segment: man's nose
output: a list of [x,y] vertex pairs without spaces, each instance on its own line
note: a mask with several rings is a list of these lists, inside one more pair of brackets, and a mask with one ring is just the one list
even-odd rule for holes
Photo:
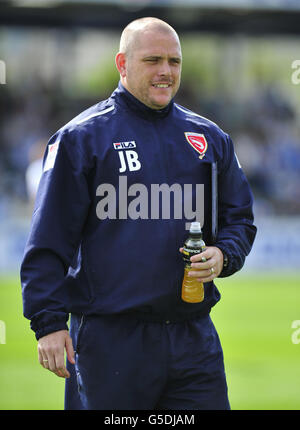
[[171,72],[171,69],[169,64],[167,60],[162,62],[161,63],[158,72],[159,75],[162,76],[170,76]]

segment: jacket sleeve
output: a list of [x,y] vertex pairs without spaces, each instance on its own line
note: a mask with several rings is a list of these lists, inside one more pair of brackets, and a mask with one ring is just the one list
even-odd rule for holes
[[75,253],[80,243],[82,230],[85,222],[90,203],[88,188],[87,177],[84,167],[85,155],[79,147],[66,131],[52,137],[49,142],[45,154],[43,166],[43,171],[38,190],[32,219],[30,232],[25,249],[20,272],[21,278],[24,316],[31,321],[31,327],[35,333],[37,339],[57,330],[67,329],[68,311],[68,299],[65,278]]
[[251,249],[256,235],[256,226],[252,223],[254,222],[253,209],[253,196],[250,187],[236,156],[231,138],[225,134],[225,141],[223,158],[219,164],[220,168],[218,180],[218,225],[219,223],[217,239],[215,245],[223,251],[228,257],[228,266],[224,268],[219,276],[224,277],[232,275],[243,267],[245,260]]

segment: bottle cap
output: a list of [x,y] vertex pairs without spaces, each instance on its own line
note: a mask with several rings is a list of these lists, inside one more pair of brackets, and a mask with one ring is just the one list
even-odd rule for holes
[[190,232],[194,233],[198,232],[196,233],[201,233],[201,226],[200,222],[192,222],[190,228]]

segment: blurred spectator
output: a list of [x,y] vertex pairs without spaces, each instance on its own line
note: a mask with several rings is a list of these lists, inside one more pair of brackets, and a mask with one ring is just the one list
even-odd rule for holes
[[[238,157],[253,189],[257,211],[263,213],[295,215],[300,214],[300,193],[298,185],[300,181],[300,134],[296,110],[275,86],[257,86],[251,97],[230,100],[227,93],[222,94],[218,88],[218,97],[205,98],[190,87],[188,82],[182,82],[178,103],[185,105],[191,105],[196,112],[216,122],[233,137]],[[35,195],[41,169],[41,164],[47,141],[53,133],[78,113],[108,95],[95,94],[95,98],[88,97],[84,99],[77,94],[66,94],[58,79],[47,84],[40,75],[28,78],[22,87],[12,89],[9,85],[0,85],[0,211],[7,206],[7,202],[14,200],[31,204]]]
[[47,139],[43,140],[39,140],[31,146],[29,153],[29,164],[26,170],[25,174],[27,194],[30,203],[33,205],[35,200],[37,190],[42,172],[42,168],[43,158],[45,150],[47,143]]

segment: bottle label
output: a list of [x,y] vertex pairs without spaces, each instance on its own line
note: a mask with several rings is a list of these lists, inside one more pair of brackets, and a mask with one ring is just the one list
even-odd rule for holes
[[191,264],[190,259],[192,256],[201,253],[203,250],[204,252],[205,247],[201,247],[203,248],[198,249],[200,248],[195,249],[189,248],[184,248],[183,251],[183,259],[185,263],[190,265]]

